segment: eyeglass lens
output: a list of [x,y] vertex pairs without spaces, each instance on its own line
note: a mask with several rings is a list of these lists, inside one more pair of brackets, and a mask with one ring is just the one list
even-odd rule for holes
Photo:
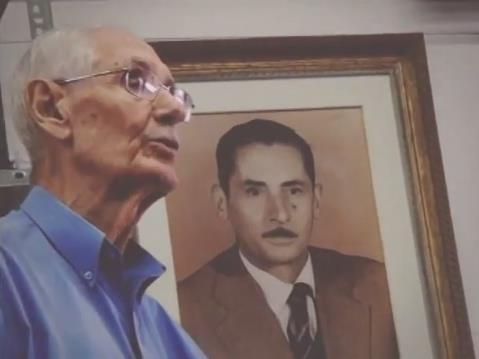
[[133,66],[125,72],[124,79],[124,84],[126,89],[135,96],[151,100],[155,98],[159,91],[163,90],[167,90],[176,100],[182,104],[186,112],[185,122],[189,121],[193,105],[192,97],[184,90],[174,85],[170,86],[166,86],[161,83],[152,72],[141,66]]

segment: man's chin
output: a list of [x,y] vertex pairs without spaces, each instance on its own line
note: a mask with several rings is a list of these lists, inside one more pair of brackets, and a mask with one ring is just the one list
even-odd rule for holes
[[160,166],[151,166],[140,168],[127,172],[125,175],[134,186],[138,188],[144,187],[145,188],[162,194],[163,197],[177,187],[179,180],[173,167],[164,165]]
[[268,248],[268,255],[270,263],[275,263],[279,265],[285,265],[294,263],[301,262],[307,257],[307,251],[308,251],[307,247],[299,249],[300,248],[293,248],[289,246],[280,245],[282,246],[274,246],[274,248]]
[[169,172],[159,171],[151,174],[146,174],[145,179],[149,186],[162,193],[163,196],[174,190],[177,186],[179,182],[175,172]]

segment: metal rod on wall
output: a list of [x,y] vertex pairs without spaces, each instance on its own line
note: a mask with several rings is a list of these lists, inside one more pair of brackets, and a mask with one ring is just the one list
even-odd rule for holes
[[49,0],[27,0],[27,7],[29,22],[31,38],[33,39],[37,36],[53,28],[53,20],[52,13],[51,4]]

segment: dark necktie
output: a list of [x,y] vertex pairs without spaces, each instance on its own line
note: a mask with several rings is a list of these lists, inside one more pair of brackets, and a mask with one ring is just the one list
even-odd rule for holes
[[314,300],[313,292],[309,285],[300,282],[295,284],[287,302],[290,307],[291,312],[287,327],[287,333],[290,345],[291,348],[296,359],[317,358],[323,358],[321,349],[319,353],[315,353],[319,343],[315,343],[315,338],[311,337],[310,322],[307,309],[307,296],[310,296]]

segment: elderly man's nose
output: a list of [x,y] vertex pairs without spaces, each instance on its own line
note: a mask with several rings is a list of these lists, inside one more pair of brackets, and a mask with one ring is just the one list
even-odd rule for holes
[[153,115],[156,120],[162,124],[169,125],[174,125],[185,120],[186,116],[186,111],[183,104],[176,100],[172,95],[164,93],[160,93],[155,99],[153,103],[154,108],[153,111]]

